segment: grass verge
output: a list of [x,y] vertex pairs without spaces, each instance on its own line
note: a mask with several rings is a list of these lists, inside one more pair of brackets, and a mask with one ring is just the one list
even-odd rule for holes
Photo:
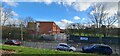
[[[10,55],[13,56],[102,56],[100,55],[95,54],[87,53],[89,54],[78,52],[71,52],[61,51],[53,50],[45,49],[33,48],[29,47],[17,46],[4,45],[0,45],[0,47],[3,47],[1,48],[0,49],[3,50],[9,50],[10,51],[11,50],[17,52],[14,54],[10,54],[9,55],[10,56]],[[3,54],[2,54],[2,56],[5,56],[9,54]]]

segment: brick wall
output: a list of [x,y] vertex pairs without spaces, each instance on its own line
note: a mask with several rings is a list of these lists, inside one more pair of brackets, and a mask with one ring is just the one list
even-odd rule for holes
[[37,31],[38,34],[56,34],[60,33],[60,29],[59,26],[58,26],[53,22],[44,22],[40,21],[39,23],[39,21],[35,23],[31,22],[28,23],[28,28],[31,32],[31,30],[34,31],[32,30]]

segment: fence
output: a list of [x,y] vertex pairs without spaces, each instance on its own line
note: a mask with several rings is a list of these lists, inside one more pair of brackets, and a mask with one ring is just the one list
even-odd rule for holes
[[120,37],[97,37],[83,36],[78,36],[70,35],[68,39],[70,43],[71,42],[84,43],[102,43],[100,42],[107,44],[120,44]]

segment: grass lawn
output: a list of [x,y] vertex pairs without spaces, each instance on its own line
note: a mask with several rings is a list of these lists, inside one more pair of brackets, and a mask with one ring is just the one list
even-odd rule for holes
[[[89,54],[77,52],[73,52],[61,51],[54,50],[44,49],[33,48],[29,47],[17,46],[4,45],[0,45],[0,50],[9,50],[10,51],[11,50],[16,52],[17,53],[10,55],[13,56],[100,56],[102,55],[93,54],[89,53]],[[5,55],[4,53],[3,56]]]

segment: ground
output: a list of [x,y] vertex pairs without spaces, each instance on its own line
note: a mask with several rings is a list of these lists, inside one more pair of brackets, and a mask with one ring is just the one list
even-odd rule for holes
[[13,51],[5,50],[0,50],[0,54],[15,54],[17,52]]
[[[20,55],[18,56],[25,56],[29,54],[29,55],[33,55],[34,54],[36,56],[41,56],[39,55],[45,56],[43,55],[47,56],[45,55],[50,56],[57,56],[55,55],[60,56],[62,55],[65,56],[104,56],[102,55],[94,54],[90,53],[86,53],[76,52],[71,52],[63,51],[51,50],[47,49],[33,48],[29,47],[17,46],[3,45],[0,45],[1,46],[2,46],[2,50],[1,48],[0,51],[3,55],[8,54],[12,54],[12,56],[18,55],[16,56]],[[14,51],[11,51],[12,50]],[[26,55],[23,55],[24,54]],[[58,55],[58,54],[59,54],[60,55]],[[64,54],[65,55],[63,55],[63,54]]]

